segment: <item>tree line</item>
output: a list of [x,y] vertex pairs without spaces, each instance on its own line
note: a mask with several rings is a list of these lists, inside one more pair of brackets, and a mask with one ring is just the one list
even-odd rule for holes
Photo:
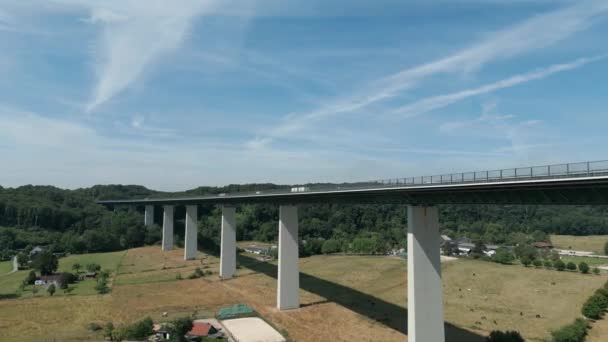
[[[248,184],[219,187],[200,187],[189,191],[169,193],[150,190],[142,186],[130,185],[110,185],[70,190],[65,190],[50,186],[24,186],[16,188],[0,188],[0,257],[5,258],[18,250],[37,245],[51,246],[53,251],[76,253],[111,251],[157,243],[161,238],[160,226],[144,227],[142,209],[134,210],[127,208],[109,210],[95,203],[96,200],[118,198],[143,198],[183,196],[288,188],[290,186],[270,184]],[[517,240],[517,234],[531,234],[535,233],[581,235],[608,234],[608,206],[527,206],[505,205],[440,205],[440,225],[443,233],[453,238],[466,236],[472,240],[487,243],[507,243]],[[393,248],[403,248],[406,244],[407,214],[406,206],[399,204],[368,204],[364,205],[323,203],[300,205],[299,223],[303,254],[316,254],[324,252],[382,253]],[[237,207],[237,236],[238,240],[277,241],[278,206],[262,204],[249,204]],[[219,249],[220,210],[214,206],[200,206],[199,211],[199,240],[202,247],[213,251]],[[183,238],[183,226],[184,208],[177,207],[175,215],[178,244]],[[156,211],[156,222],[162,222],[162,211],[159,206]]]

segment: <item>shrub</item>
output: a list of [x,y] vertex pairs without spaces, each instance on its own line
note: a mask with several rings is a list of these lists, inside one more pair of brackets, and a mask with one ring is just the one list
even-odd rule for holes
[[181,273],[177,273],[176,276],[176,280],[182,280],[183,279]]
[[87,271],[92,272],[96,272],[101,270],[101,266],[99,264],[95,263],[90,263],[86,265],[86,267]]
[[327,254],[336,253],[340,251],[341,249],[341,245],[340,241],[333,239],[327,239],[323,244],[321,250],[323,254]]
[[504,331],[493,330],[490,334],[486,339],[487,342],[524,342],[524,340],[520,333],[516,331],[508,331],[502,332]]
[[551,333],[553,342],[583,342],[589,327],[587,322],[581,318],[577,318],[573,323],[567,325],[560,328],[556,330]]
[[599,275],[600,271],[599,268],[595,267],[593,268],[593,272],[595,275]]
[[52,284],[48,287],[47,291],[51,297],[52,296],[53,296],[56,291],[56,288],[54,284]]
[[521,257],[520,260],[523,266],[527,267],[531,264],[533,260],[528,256],[525,255]]
[[595,292],[595,294],[588,298],[586,302],[584,303],[581,311],[584,316],[593,319],[600,319],[605,311],[608,309],[608,290],[604,289],[600,289]]
[[25,284],[26,283],[30,285],[33,285],[35,283],[37,276],[36,277],[36,272],[32,270],[32,272],[31,270],[25,280]]
[[573,262],[568,262],[566,266],[567,269],[571,271],[576,271],[577,267],[575,263]]
[[562,271],[564,270],[566,266],[563,261],[559,260],[556,260],[553,265],[555,269],[559,270],[557,271]]
[[514,259],[514,255],[510,252],[508,250],[502,249],[498,249],[491,259],[492,261],[503,264],[511,264]]
[[536,268],[537,266],[537,268],[542,266],[543,264],[544,263],[540,260],[537,259],[533,261],[532,263]]
[[109,292],[109,288],[107,285],[107,279],[103,277],[102,277],[100,278],[99,278],[95,287],[95,290],[100,294],[105,294]]
[[188,317],[184,317],[182,318],[178,318],[170,322],[167,329],[169,333],[175,340],[179,342],[186,341],[185,334],[192,329],[193,323],[192,318]]
[[543,262],[543,264],[545,268],[549,269],[553,268],[553,263],[551,261],[547,260]]
[[153,321],[149,316],[144,319],[136,322],[131,325],[127,326],[122,329],[121,336],[125,339],[140,340],[145,339],[149,336],[153,334]]
[[62,282],[67,284],[71,284],[75,283],[78,279],[78,278],[75,274],[67,272],[62,272],[64,273],[61,273],[63,281]]
[[584,274],[590,273],[589,272],[589,268],[588,264],[584,262],[580,262],[578,265],[578,269]]
[[87,325],[87,329],[90,331],[98,331],[102,329],[101,325],[97,323],[93,322]]

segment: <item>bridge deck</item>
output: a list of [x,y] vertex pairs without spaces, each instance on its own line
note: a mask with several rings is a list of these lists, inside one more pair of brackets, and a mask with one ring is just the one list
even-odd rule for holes
[[310,203],[402,203],[418,205],[449,204],[608,204],[608,162],[603,161],[502,170],[465,173],[438,176],[405,178],[344,185],[302,187],[296,193],[289,189],[269,190],[241,193],[231,193],[190,197],[105,200],[97,202],[104,205],[126,205],[163,204],[183,205],[192,204],[213,204],[268,203],[287,204]]

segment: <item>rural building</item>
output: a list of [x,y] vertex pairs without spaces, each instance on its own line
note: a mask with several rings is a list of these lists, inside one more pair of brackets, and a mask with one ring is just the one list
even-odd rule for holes
[[205,337],[221,337],[224,335],[219,330],[209,323],[198,322],[194,322],[192,329],[185,335],[189,339]]
[[40,246],[36,246],[29,252],[30,257],[32,257],[40,253],[44,252],[44,248]]
[[250,245],[252,246],[247,246],[243,249],[248,253],[257,254],[257,255],[266,254],[269,252],[270,248],[268,247],[262,247],[254,245]]
[[171,337],[170,336],[165,326],[160,324],[154,324],[153,327],[153,331],[156,338],[156,340],[161,340],[159,341],[167,340]]
[[96,278],[97,276],[97,272],[95,271],[91,272],[86,272],[84,275],[85,278]]
[[552,243],[550,242],[536,242],[532,245],[535,247],[539,249],[552,249],[553,247]]
[[59,286],[63,280],[63,276],[61,275],[49,275],[45,276],[41,276],[35,280],[35,285],[49,286],[52,284],[56,285],[54,286]]

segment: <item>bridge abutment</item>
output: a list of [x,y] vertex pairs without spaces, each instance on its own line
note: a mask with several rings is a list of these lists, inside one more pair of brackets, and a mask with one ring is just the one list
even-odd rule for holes
[[162,251],[168,251],[173,249],[174,239],[174,206],[170,205],[166,205],[162,208],[164,209],[163,217],[162,240]]
[[235,207],[223,206],[222,209],[221,232],[220,266],[220,278],[225,279],[232,278],[236,271],[236,230]]
[[279,211],[279,232],[278,255],[278,277],[277,300],[277,306],[279,310],[286,310],[299,308],[300,304],[299,299],[299,267],[298,262],[299,258],[298,245],[298,210],[297,206],[287,205],[282,205]]
[[441,270],[440,259],[440,241],[438,215],[437,207],[408,206],[408,247],[407,256],[408,264],[407,268],[408,276],[408,342],[423,342],[428,341],[445,342],[443,310]]
[[184,260],[190,260],[195,259],[197,250],[197,205],[187,205],[186,208],[185,232],[184,255]]

